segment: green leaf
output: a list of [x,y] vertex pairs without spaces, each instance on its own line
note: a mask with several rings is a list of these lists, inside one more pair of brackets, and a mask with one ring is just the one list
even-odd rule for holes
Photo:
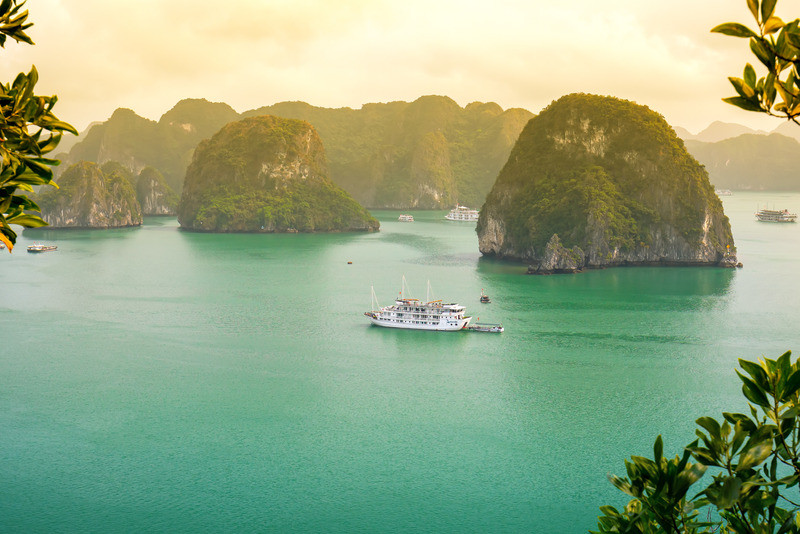
[[743,430],[747,432],[754,432],[757,427],[756,423],[744,414],[738,413],[730,413],[724,412],[723,417],[728,421],[735,425],[740,425]]
[[661,463],[663,451],[663,443],[661,435],[658,435],[654,444],[654,460],[657,465],[660,465]]
[[699,462],[704,465],[721,467],[722,465],[710,450],[705,448],[700,448],[699,447],[691,449],[691,452],[694,458]]
[[800,49],[800,33],[792,32],[788,31],[784,33],[787,43],[797,49]]
[[762,39],[754,37],[750,39],[750,47],[755,56],[771,71],[775,65],[775,55],[767,48]]
[[763,111],[759,105],[754,103],[748,99],[740,96],[738,97],[733,97],[723,98],[722,100],[727,103],[748,111],[754,111],[761,112]]
[[747,372],[760,389],[765,390],[769,390],[770,384],[767,373],[762,366],[754,362],[742,359],[738,359],[738,364]]
[[713,418],[704,416],[696,420],[696,423],[703,428],[709,433],[709,437],[713,439],[720,439],[720,426],[718,422]]
[[779,17],[771,16],[764,25],[764,34],[770,34],[784,27],[786,25]]
[[727,477],[722,484],[718,496],[717,502],[715,503],[718,508],[725,509],[729,509],[738,501],[742,486],[742,481],[736,477]]
[[720,33],[726,35],[743,38],[757,37],[757,34],[742,24],[736,23],[724,23],[715,27],[710,31],[713,33]]
[[6,219],[9,224],[14,224],[25,227],[30,228],[34,228],[39,227],[48,226],[48,223],[47,223],[39,217],[32,215],[22,214],[17,216]]
[[775,81],[775,75],[773,72],[769,72],[765,78],[764,87],[764,96],[763,94],[765,108],[771,108],[774,102],[776,94]]
[[753,97],[755,93],[751,87],[747,86],[743,79],[734,77],[728,77],[729,81],[740,96],[748,100]]
[[768,21],[773,14],[777,0],[763,0],[761,4],[761,21]]
[[742,390],[746,398],[755,404],[769,409],[770,404],[765,394],[759,386],[755,384],[752,380],[746,377],[736,370],[737,375],[739,376],[743,383]]
[[800,370],[795,370],[789,377],[784,388],[784,390],[780,400],[784,402],[800,390]]
[[[756,85],[756,75],[755,71],[753,67],[750,63],[747,63],[744,70],[744,81],[746,85],[752,89],[754,89]],[[753,96],[752,95],[747,96]]]
[[739,472],[748,469],[760,464],[762,462],[772,453],[772,439],[767,439],[754,444],[745,448],[739,456],[739,463],[734,471]]
[[756,22],[758,23],[759,19],[759,13],[758,0],[747,0],[748,7],[750,10]]

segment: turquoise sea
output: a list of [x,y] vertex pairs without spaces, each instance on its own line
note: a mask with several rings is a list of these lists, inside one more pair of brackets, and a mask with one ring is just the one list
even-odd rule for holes
[[[379,234],[212,235],[180,232],[174,219],[149,218],[141,228],[109,231],[43,231],[23,234],[14,253],[0,254],[0,532],[473,532],[580,533],[595,528],[599,505],[627,502],[606,480],[609,473],[624,474],[623,460],[633,454],[650,455],[655,437],[661,433],[670,456],[693,439],[695,418],[744,408],[735,371],[737,358],[776,357],[789,348],[799,350],[800,224],[757,223],[753,215],[760,204],[800,211],[800,194],[737,193],[723,199],[744,268],[622,268],[548,277],[525,276],[525,266],[481,259],[473,224],[444,221],[444,212],[413,212],[416,223],[397,223],[398,212],[374,212],[383,225]],[[462,303],[480,322],[503,322],[504,334],[399,331],[370,326],[363,312],[370,308],[370,286],[385,306],[397,295],[404,274],[415,297],[425,298],[428,280],[436,298]],[[23,248],[35,240],[59,246],[56,252],[29,255]],[[479,304],[481,288],[492,297],[492,304]]]

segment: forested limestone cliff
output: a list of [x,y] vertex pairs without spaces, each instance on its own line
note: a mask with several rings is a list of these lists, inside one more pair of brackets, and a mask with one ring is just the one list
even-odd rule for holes
[[142,213],[133,188],[128,178],[121,173],[113,170],[108,173],[103,172],[97,164],[92,162],[80,162],[69,167],[58,179],[59,189],[49,188],[34,198],[41,208],[42,217],[52,228],[112,228],[142,225]]
[[156,122],[138,116],[131,110],[119,109],[106,121],[92,127],[62,160],[67,165],[82,159],[102,163],[112,160],[121,162],[135,176],[147,165],[162,173],[167,184],[180,193],[187,166],[199,141],[210,137],[226,124],[248,117],[266,115],[305,120],[316,128],[325,146],[329,165],[329,178],[365,206],[399,208],[448,208],[457,203],[476,206],[482,203],[524,125],[532,116],[531,112],[516,108],[505,110],[495,103],[472,103],[463,108],[447,97],[425,96],[414,101],[364,105],[360,109],[315,107],[302,102],[285,102],[238,114],[229,105],[201,100],[183,100]]
[[266,232],[373,231],[379,228],[379,222],[346,193],[327,178],[327,164],[322,142],[312,126],[304,121],[267,116],[259,116],[228,124],[210,139],[200,143],[189,166],[178,211],[178,219],[183,229],[213,232]]
[[572,93],[556,101],[529,122],[521,134],[481,211],[477,229],[482,254],[532,262],[542,272],[574,271],[587,267],[659,264],[701,265],[736,265],[735,249],[729,222],[702,166],[687,153],[683,143],[660,115],[643,106],[616,98]]

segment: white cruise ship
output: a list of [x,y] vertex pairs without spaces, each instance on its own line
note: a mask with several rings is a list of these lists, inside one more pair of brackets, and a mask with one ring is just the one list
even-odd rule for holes
[[447,220],[455,221],[459,221],[474,222],[478,221],[479,211],[477,210],[471,209],[465,206],[458,205],[445,216]]
[[767,222],[796,222],[797,218],[797,214],[789,213],[787,209],[781,210],[776,210],[760,209],[756,214],[757,220]]
[[[465,307],[454,303],[445,304],[440,300],[435,300],[424,303],[418,299],[410,298],[403,298],[401,293],[393,305],[382,307],[373,304],[373,310],[364,313],[374,325],[392,328],[443,331],[456,331],[466,328],[472,318],[465,315]],[[373,290],[373,302],[376,302],[375,295]]]

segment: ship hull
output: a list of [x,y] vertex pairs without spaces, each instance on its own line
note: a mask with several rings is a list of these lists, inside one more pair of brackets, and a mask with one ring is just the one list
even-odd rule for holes
[[418,330],[441,331],[456,331],[464,329],[470,323],[471,317],[465,317],[456,321],[446,321],[438,323],[426,324],[411,324],[368,316],[373,325],[390,328]]

